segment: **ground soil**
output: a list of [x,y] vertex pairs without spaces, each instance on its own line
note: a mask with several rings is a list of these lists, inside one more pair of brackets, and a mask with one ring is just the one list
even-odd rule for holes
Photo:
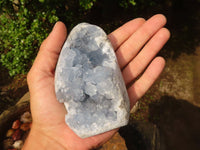
[[13,78],[12,78],[8,75],[8,71],[0,65],[1,72],[0,77],[0,113],[1,113],[5,110],[9,108],[9,107],[14,105],[28,90],[26,79],[26,75],[20,75]]

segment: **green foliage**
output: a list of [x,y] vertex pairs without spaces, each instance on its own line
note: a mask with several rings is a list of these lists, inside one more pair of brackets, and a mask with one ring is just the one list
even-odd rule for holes
[[39,2],[44,3],[46,1],[44,0],[39,0]]
[[[35,57],[38,49],[43,40],[45,39],[48,34],[51,24],[53,24],[59,19],[56,15],[56,11],[54,10],[42,11],[38,11],[25,7],[29,0],[19,0],[18,11],[12,10],[7,10],[3,12],[0,16],[0,52],[1,56],[0,61],[9,71],[10,76],[13,76],[17,74],[23,74],[27,72]],[[2,5],[2,0],[0,2]]]
[[119,3],[120,6],[126,8],[128,8],[129,5],[135,6],[136,4],[137,3],[133,0],[121,0]]
[[[86,10],[87,10],[91,9],[96,1],[97,0],[79,0],[79,2],[80,6]],[[118,2],[121,7],[128,8],[128,6],[131,6],[129,5],[135,6],[136,4],[135,0],[118,0]]]
[[80,6],[84,8],[86,10],[91,9],[94,4],[96,1],[97,0],[79,0],[79,2]]

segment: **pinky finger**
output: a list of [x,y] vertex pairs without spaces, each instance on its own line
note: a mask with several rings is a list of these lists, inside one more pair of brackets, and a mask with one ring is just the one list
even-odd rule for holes
[[139,99],[143,96],[156,80],[159,76],[164,68],[165,64],[165,60],[161,57],[156,57],[151,63],[140,78],[128,88],[128,93],[130,101],[130,107],[132,108],[133,106],[137,101]]

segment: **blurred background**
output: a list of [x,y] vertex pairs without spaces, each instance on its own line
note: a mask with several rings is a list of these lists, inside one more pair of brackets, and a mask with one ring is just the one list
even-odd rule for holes
[[26,75],[30,68],[39,49],[40,44],[48,35],[56,21],[60,20],[64,22],[68,28],[68,32],[77,24],[81,22],[88,22],[102,27],[108,34],[120,26],[128,21],[138,17],[149,18],[154,14],[161,13],[167,17],[168,22],[166,26],[171,31],[171,38],[166,45],[158,55],[163,56],[166,60],[166,67],[162,74],[158,80],[140,101],[132,112],[129,125],[120,129],[118,137],[111,139],[110,144],[105,144],[101,149],[114,149],[112,144],[117,145],[121,139],[125,143],[125,147],[119,149],[156,150],[180,150],[196,150],[200,149],[200,8],[200,0],[109,0],[15,0],[0,0],[0,113],[12,106],[28,91],[26,80]]

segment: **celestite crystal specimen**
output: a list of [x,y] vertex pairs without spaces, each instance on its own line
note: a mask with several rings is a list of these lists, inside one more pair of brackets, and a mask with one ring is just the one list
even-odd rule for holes
[[126,125],[128,122],[130,106],[129,105],[129,100],[125,85],[117,61],[113,48],[104,31],[100,27],[85,23],[80,23],[71,32],[62,49],[57,65],[55,75],[55,86],[56,96],[59,101],[64,104],[68,112],[65,117],[65,120],[67,124],[79,137],[84,138],[99,134],[110,130],[116,128]]

